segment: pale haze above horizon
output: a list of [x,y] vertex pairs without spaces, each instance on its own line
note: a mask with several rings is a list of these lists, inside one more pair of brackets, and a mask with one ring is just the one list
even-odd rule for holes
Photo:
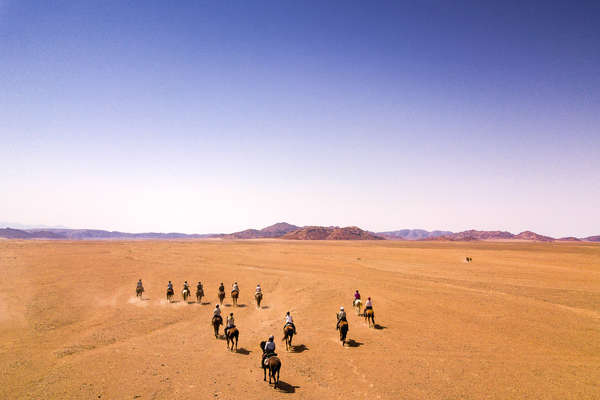
[[554,237],[599,235],[600,227],[600,2],[534,1],[517,2],[441,1],[388,2],[196,1],[93,2],[65,1],[44,2],[0,0],[0,220],[26,224],[141,232],[227,233],[286,221],[295,225],[356,226],[376,232],[408,228],[457,231],[470,229],[520,231],[529,230]]

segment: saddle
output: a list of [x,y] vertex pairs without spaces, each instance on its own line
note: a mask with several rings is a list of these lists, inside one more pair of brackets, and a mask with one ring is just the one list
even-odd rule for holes
[[277,356],[277,353],[273,352],[269,352],[271,353],[265,353],[263,356],[264,360],[263,363],[265,367],[267,367],[269,362],[269,360],[272,356],[273,357]]
[[216,321],[219,321],[220,324],[222,324],[223,320],[221,316],[217,315],[216,315],[212,317],[213,324],[215,320]]
[[237,290],[232,290],[231,293],[233,297],[234,293],[237,295],[239,295],[239,291]]
[[174,290],[172,289],[167,289],[167,294],[172,295],[174,294]]

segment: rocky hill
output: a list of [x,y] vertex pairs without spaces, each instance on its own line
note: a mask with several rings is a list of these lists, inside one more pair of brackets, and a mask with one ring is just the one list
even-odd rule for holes
[[276,238],[281,237],[286,234],[301,228],[299,227],[285,222],[281,222],[264,228],[259,230],[255,229],[249,229],[242,231],[223,236],[226,238],[235,239],[245,239],[268,238]]
[[525,231],[515,235],[514,239],[522,240],[535,241],[552,241],[556,240],[554,238],[538,234],[534,232],[530,231]]
[[398,240],[419,240],[438,237],[452,234],[454,232],[446,231],[439,231],[441,230],[430,231],[419,229],[404,229],[400,230],[394,231],[377,232],[376,235],[381,236],[387,239]]
[[335,227],[308,226],[288,233],[281,237],[282,239],[295,240],[384,240],[384,238],[356,227],[343,227],[345,228]]
[[596,242],[600,242],[600,235],[595,235],[597,236],[591,236],[587,237],[584,239],[585,241]]

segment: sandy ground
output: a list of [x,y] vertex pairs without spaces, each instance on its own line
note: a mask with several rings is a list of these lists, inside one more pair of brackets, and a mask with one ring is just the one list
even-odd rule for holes
[[[253,399],[276,398],[321,399],[600,399],[600,245],[576,243],[457,243],[397,242],[177,241],[98,242],[0,241],[0,398],[167,399]],[[233,309],[228,295],[225,310],[234,312],[241,333],[238,353],[227,352],[225,341],[213,338],[210,321],[219,281],[229,288],[235,279],[241,284],[240,307]],[[261,379],[259,342],[274,333],[282,363],[281,388],[275,390]],[[356,289],[373,298],[378,329],[371,329],[351,311],[351,296]],[[183,280],[204,282],[209,304],[183,303],[180,293]],[[341,348],[335,328],[335,313],[341,304],[349,310],[351,347]],[[290,309],[298,326],[295,352],[286,352],[280,340],[284,315]],[[264,309],[255,308],[252,294],[257,281],[265,288]],[[167,280],[176,283],[176,303],[167,303],[164,299]],[[143,278],[146,291],[143,301],[135,300],[136,279]],[[463,261],[467,254],[474,259],[469,265]]]

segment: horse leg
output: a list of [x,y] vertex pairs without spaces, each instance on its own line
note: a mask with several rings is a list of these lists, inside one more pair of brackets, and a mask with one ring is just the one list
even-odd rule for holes
[[263,380],[266,381],[266,368],[264,367],[264,361],[261,361],[263,364],[262,366],[264,374]]

